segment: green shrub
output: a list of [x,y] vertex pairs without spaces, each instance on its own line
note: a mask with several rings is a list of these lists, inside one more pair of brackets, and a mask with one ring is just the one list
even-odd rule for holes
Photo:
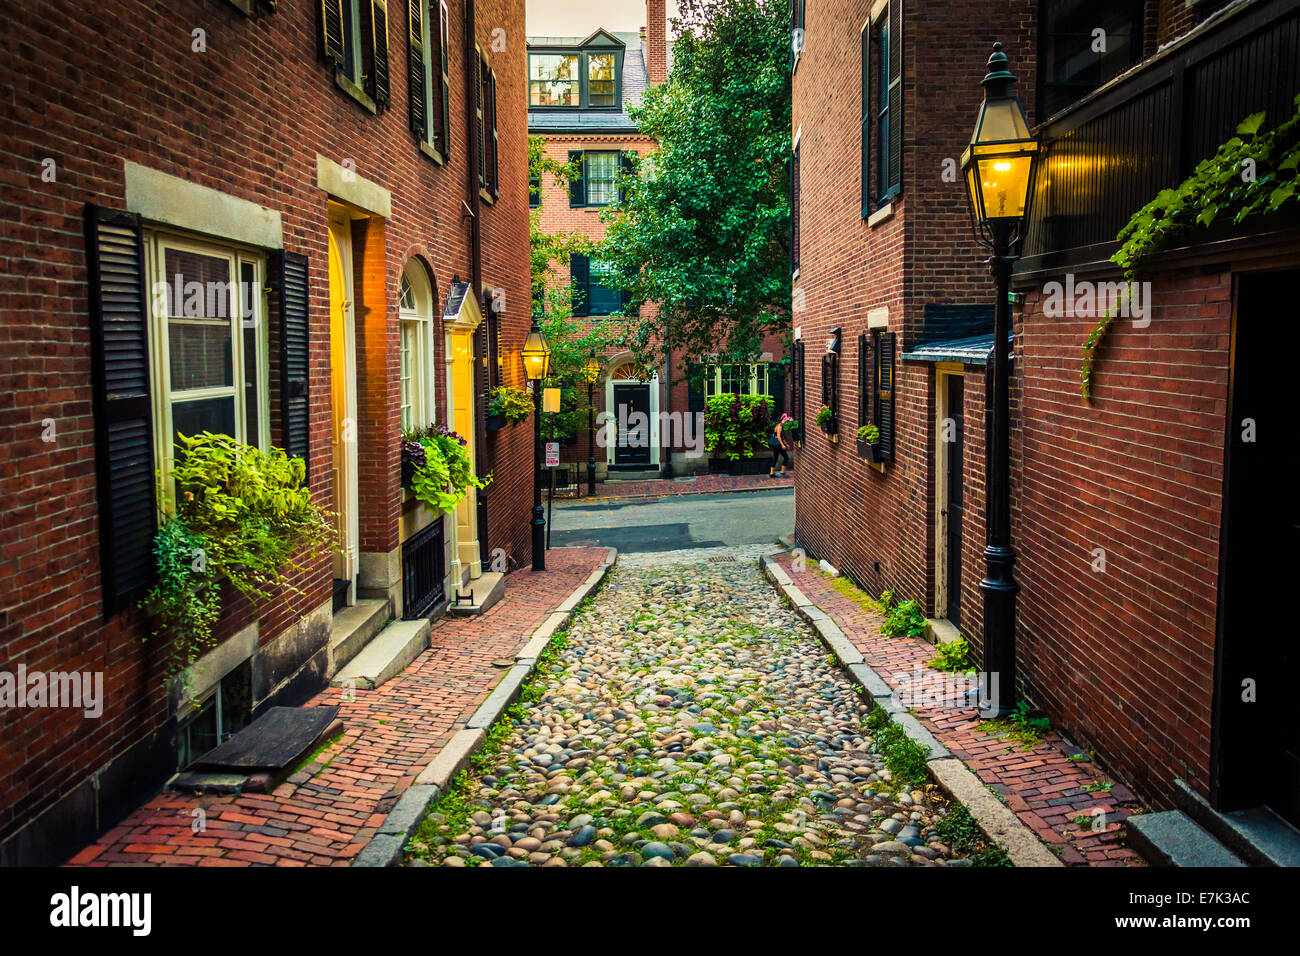
[[526,390],[517,386],[499,386],[491,390],[487,412],[489,416],[501,415],[509,425],[518,424],[528,419],[533,410],[533,399]]
[[416,464],[411,487],[415,497],[440,513],[449,512],[463,499],[470,487],[483,488],[491,481],[491,475],[483,479],[476,477],[465,439],[438,425],[408,433],[408,440],[418,441],[424,448],[424,462]]
[[893,592],[886,591],[882,596],[882,606],[885,610],[885,619],[880,632],[886,636],[918,636],[925,633],[927,624],[924,614],[917,602],[912,599],[893,605]]
[[868,443],[873,444],[879,441],[880,437],[879,428],[873,424],[869,424],[858,428],[857,435],[858,440]]
[[824,426],[835,420],[837,416],[829,407],[825,406],[820,408],[815,417],[815,423],[819,426]]
[[213,646],[213,631],[220,616],[221,604],[220,584],[206,560],[207,540],[194,532],[180,518],[172,517],[164,522],[153,541],[157,578],[154,586],[141,602],[141,607],[155,620],[153,635],[169,634],[185,666],[194,661],[201,652]]
[[908,785],[921,785],[927,781],[928,748],[916,743],[908,737],[902,727],[893,721],[887,713],[878,704],[866,719],[866,726],[871,732],[877,751],[884,756],[886,766],[897,780]]
[[724,394],[710,397],[706,402],[704,417],[706,450],[714,457],[733,461],[755,457],[766,449],[774,401],[771,396]]
[[969,656],[970,648],[965,639],[960,639],[952,642],[939,644],[936,648],[936,655],[928,661],[928,666],[936,670],[963,673],[969,672],[974,668]]

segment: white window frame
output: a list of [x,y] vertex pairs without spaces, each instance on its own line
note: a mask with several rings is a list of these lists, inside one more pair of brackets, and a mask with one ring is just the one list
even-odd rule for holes
[[413,262],[406,266],[399,281],[399,330],[400,422],[402,430],[427,426],[435,422],[436,410],[435,402],[434,343],[432,308],[432,280],[425,274],[419,280],[424,292],[424,302],[420,302],[421,290],[415,283],[410,284],[415,304],[414,308],[405,307],[401,301],[401,287],[409,282],[408,273],[422,268]]
[[723,363],[708,365],[704,376],[706,399],[721,394],[769,395],[768,367],[766,363],[748,364],[749,373],[746,392],[726,392],[722,390],[724,370],[744,367],[744,363]]
[[[144,234],[149,316],[150,369],[154,415],[153,436],[155,455],[166,500],[159,505],[167,512],[174,497],[172,474],[175,462],[172,437],[174,433],[172,406],[176,401],[234,397],[235,440],[246,443],[249,432],[245,394],[250,374],[258,386],[256,415],[258,446],[263,452],[269,448],[270,424],[269,401],[269,348],[267,332],[266,261],[263,251],[247,246],[149,228]],[[176,295],[166,274],[166,252],[169,248],[227,260],[237,288],[244,264],[253,264],[256,293],[252,298],[253,315],[242,315],[243,295],[234,296],[229,309],[242,313],[232,317],[232,385],[171,392],[168,308]],[[245,335],[255,335],[255,369],[245,367]],[[166,297],[152,294],[163,282],[168,283]],[[184,301],[184,289],[179,296]]]

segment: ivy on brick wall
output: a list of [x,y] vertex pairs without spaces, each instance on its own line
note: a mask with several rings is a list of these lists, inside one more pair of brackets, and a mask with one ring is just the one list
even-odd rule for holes
[[[1177,187],[1163,190],[1135,214],[1116,237],[1122,243],[1111,260],[1123,270],[1126,283],[1132,283],[1145,260],[1190,234],[1226,220],[1238,225],[1249,219],[1271,215],[1300,201],[1300,98],[1296,96],[1297,113],[1271,131],[1260,132],[1266,117],[1262,111],[1242,120],[1233,137],[1219,147],[1214,156],[1201,162],[1190,176]],[[1082,396],[1090,401],[1095,354],[1117,312],[1113,303],[1084,344],[1080,374]]]

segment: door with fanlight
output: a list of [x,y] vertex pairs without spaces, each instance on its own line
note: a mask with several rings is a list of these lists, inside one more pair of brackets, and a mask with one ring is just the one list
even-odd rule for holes
[[336,519],[337,548],[334,556],[335,608],[356,603],[356,577],[359,559],[356,410],[355,323],[350,222],[346,213],[338,212],[331,216],[329,228],[329,268],[332,429],[332,504]]

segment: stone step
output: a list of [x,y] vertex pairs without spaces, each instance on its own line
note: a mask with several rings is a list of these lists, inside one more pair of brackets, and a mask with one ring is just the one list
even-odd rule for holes
[[653,468],[630,470],[618,470],[611,468],[604,483],[615,484],[620,482],[654,480],[662,477],[659,468]]
[[328,647],[328,675],[332,676],[350,661],[378,634],[390,617],[388,601],[380,599],[362,599],[352,606],[344,608],[333,616]]
[[1247,865],[1182,811],[1172,810],[1154,813],[1135,815],[1126,820],[1128,844],[1136,850],[1153,866],[1174,867],[1242,867]]
[[[501,572],[489,572],[476,579],[471,580],[467,586],[456,589],[450,594],[447,609],[449,614],[459,616],[481,615],[489,608],[504,596],[504,585],[505,575]],[[457,601],[457,594],[464,595],[468,592],[470,596],[466,601]]]
[[1300,831],[1269,808],[1263,806],[1227,812],[1216,811],[1206,799],[1179,778],[1175,783],[1174,802],[1194,821],[1232,851],[1253,866],[1300,867]]
[[391,622],[346,665],[331,678],[331,686],[347,686],[363,689],[374,689],[401,673],[430,643],[430,622],[426,619],[413,620],[399,620]]

